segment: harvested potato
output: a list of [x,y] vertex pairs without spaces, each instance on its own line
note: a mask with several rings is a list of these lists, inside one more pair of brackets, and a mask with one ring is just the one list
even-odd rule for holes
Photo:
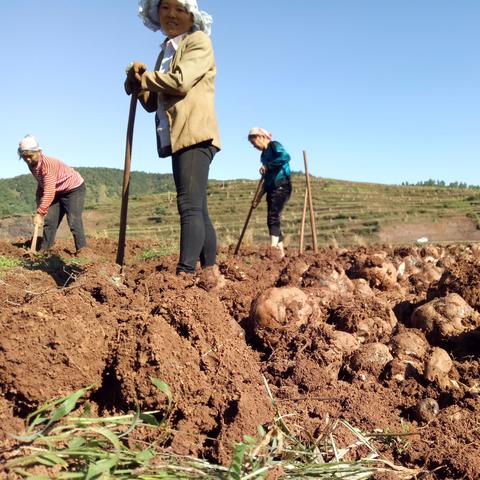
[[344,270],[340,266],[336,265],[333,266],[329,265],[326,266],[312,265],[305,273],[303,277],[303,287],[318,287],[327,289],[339,294],[344,295],[353,291],[353,285],[351,280],[346,275]]
[[390,376],[397,381],[401,382],[408,378],[413,377],[418,373],[423,373],[423,360],[429,347],[428,343],[421,332],[413,330],[406,330],[394,336],[390,343],[390,350],[395,358],[391,364]]
[[363,278],[368,281],[370,286],[380,289],[385,290],[391,289],[398,285],[397,280],[397,271],[393,263],[386,258],[386,255],[376,254],[373,255],[357,258],[349,273],[354,278]]
[[360,344],[354,335],[350,334],[346,332],[336,330],[332,332],[330,340],[330,345],[334,350],[339,351],[346,355],[350,355],[351,353],[359,348]]
[[381,343],[376,342],[363,345],[357,350],[353,354],[350,359],[349,365],[351,370],[357,373],[364,373],[371,374],[376,377],[380,375],[385,367],[393,358],[387,346]]
[[338,265],[331,265],[330,263],[322,264],[316,263],[309,268],[305,273],[302,280],[302,287],[308,288],[315,292],[315,297],[317,298],[319,305],[331,308],[338,304],[343,302],[343,299],[350,296],[354,290],[354,286],[351,280],[347,277],[343,268]]
[[470,330],[480,326],[480,315],[476,312],[456,293],[452,293],[444,297],[435,299],[415,309],[412,315],[411,322],[413,327],[421,329],[433,343],[444,341],[450,338],[458,335],[467,330]]
[[284,331],[291,330],[296,330],[308,323],[314,311],[314,304],[304,292],[295,287],[282,287],[280,288],[269,288],[252,302],[252,304],[250,316],[253,322],[254,329],[261,338],[272,345],[276,344]]
[[446,256],[439,259],[436,264],[439,267],[443,269],[449,269],[453,266],[455,265],[456,261],[455,257],[451,255],[446,255]]
[[423,271],[423,277],[424,282],[429,284],[430,283],[438,281],[441,277],[443,273],[443,269],[436,265],[432,263],[426,263],[423,268],[422,273]]
[[[335,330],[330,325],[324,324],[322,331],[318,331],[315,342],[315,349],[311,355],[311,359],[315,359],[316,364],[321,367],[330,380],[336,380],[343,365],[345,359],[349,357],[353,352],[359,348],[360,344],[354,336],[348,333]],[[298,374],[299,368],[295,367],[296,374]],[[319,384],[317,381],[317,389]]]
[[390,364],[389,377],[397,381],[398,382],[402,382],[409,378],[415,378],[419,373],[423,372],[423,365],[420,361],[412,359],[406,359],[394,358]]
[[453,364],[452,360],[447,352],[441,348],[435,347],[432,351],[429,357],[425,363],[425,371],[424,375],[426,379],[432,382],[436,381],[442,383],[443,383],[452,368]]
[[404,359],[414,359],[423,360],[429,347],[429,344],[421,333],[413,330],[407,330],[394,336],[390,343],[391,350],[394,356]]
[[402,258],[400,262],[398,262],[396,266],[397,272],[397,278],[398,280],[409,277],[414,274],[420,273],[420,267],[422,264],[422,260],[412,255],[407,256]]
[[356,296],[349,299],[345,299],[343,304],[333,310],[328,323],[335,325],[338,330],[344,331],[353,334],[360,342],[364,343],[374,341],[388,341],[393,329],[397,325],[397,320],[393,311],[386,303],[373,297]]
[[297,287],[301,286],[303,274],[308,270],[309,266],[302,258],[295,258],[287,264],[285,268],[281,272],[278,282],[278,286],[293,286]]
[[356,296],[365,296],[369,297],[374,296],[374,292],[373,291],[366,280],[361,278],[357,279],[352,280],[353,288],[353,295]]
[[445,255],[445,251],[442,247],[431,245],[426,245],[420,249],[420,256],[429,261],[435,262],[436,261],[440,258]]

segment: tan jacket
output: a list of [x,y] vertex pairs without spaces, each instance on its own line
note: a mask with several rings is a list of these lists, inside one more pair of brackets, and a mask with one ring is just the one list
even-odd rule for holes
[[162,99],[170,126],[171,146],[171,152],[159,149],[159,157],[165,157],[181,149],[206,141],[211,141],[214,146],[220,149],[220,142],[214,104],[216,65],[211,40],[202,30],[188,34],[182,39],[172,60],[168,72],[160,74],[159,70],[163,54],[159,54],[154,72],[148,72],[143,75],[141,89],[139,96],[140,102],[148,112],[155,112],[157,108],[157,101],[158,95]]

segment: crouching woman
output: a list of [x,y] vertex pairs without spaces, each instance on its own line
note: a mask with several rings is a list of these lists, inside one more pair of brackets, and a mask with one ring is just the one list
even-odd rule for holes
[[38,183],[36,195],[37,208],[34,218],[34,225],[40,228],[43,226],[43,234],[41,249],[45,250],[54,245],[57,230],[65,214],[71,232],[73,236],[77,255],[86,247],[86,241],[82,217],[84,206],[86,189],[84,180],[78,172],[57,159],[44,155],[36,139],[31,135],[27,135],[19,143],[18,154],[25,162]]

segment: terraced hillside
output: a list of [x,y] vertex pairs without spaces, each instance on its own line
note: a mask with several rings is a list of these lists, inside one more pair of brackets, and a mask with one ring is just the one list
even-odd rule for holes
[[[386,236],[381,233],[390,228],[409,228],[413,225],[451,224],[451,229],[457,228],[454,219],[469,223],[467,231],[463,236],[459,233],[453,240],[477,240],[480,236],[480,190],[475,188],[462,188],[418,186],[397,186],[311,178],[318,240],[320,244],[351,245],[384,241]],[[137,187],[129,200],[128,237],[155,239],[168,254],[170,249],[176,248],[179,231],[175,192],[141,195]],[[257,184],[255,180],[213,181],[209,184],[209,208],[211,217],[216,227],[220,245],[235,244],[243,227]],[[86,229],[90,237],[117,237],[120,206],[120,199],[110,199],[89,208],[85,214]],[[294,191],[283,215],[283,224],[287,245],[298,246],[305,191],[305,178],[301,175],[293,175]],[[266,224],[266,204],[264,200],[253,213],[244,240],[245,244],[260,244],[268,240]],[[31,229],[28,217],[18,217],[10,221],[17,225],[24,223],[23,231],[26,236]],[[9,236],[5,225],[8,220],[0,220],[5,239],[20,235],[18,227]],[[310,244],[309,216],[307,214],[306,245]],[[70,235],[65,224],[59,233],[60,238]],[[423,235],[420,228],[418,235]]]
[[[480,191],[473,189],[459,189],[440,187],[395,186],[312,178],[312,189],[318,240],[322,243],[350,244],[377,241],[380,230],[391,225],[440,222],[446,219],[459,216],[471,219],[477,227],[480,223]],[[211,217],[216,227],[221,244],[235,243],[244,224],[257,185],[257,181],[243,180],[229,181],[211,181],[209,189],[209,208]],[[178,234],[178,218],[174,192],[142,197],[132,197],[129,209],[129,235],[145,237],[153,236],[175,238]],[[305,180],[304,176],[293,176],[294,191],[283,215],[283,225],[287,243],[298,244],[304,202]],[[253,212],[245,238],[246,243],[264,242],[267,238],[266,219],[266,202],[262,201],[258,208]],[[113,217],[118,211],[118,203],[109,204],[108,209]],[[105,230],[108,235],[115,235],[118,228],[116,224]],[[307,214],[307,244],[310,233],[309,218]]]

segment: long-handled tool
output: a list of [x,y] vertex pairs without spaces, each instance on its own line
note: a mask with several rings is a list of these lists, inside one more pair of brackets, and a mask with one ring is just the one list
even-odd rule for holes
[[299,249],[300,253],[304,253],[304,235],[305,231],[306,215],[308,200],[308,191],[306,187],[305,191],[304,200],[304,205],[303,209],[301,225],[300,238],[300,247]]
[[134,126],[137,102],[138,95],[138,91],[134,90],[131,95],[128,123],[126,138],[125,158],[123,182],[122,197],[118,245],[117,252],[116,263],[123,267],[124,260],[126,233],[128,206],[130,179],[131,155],[133,139]]
[[39,230],[39,225],[37,224],[34,225],[34,230],[30,248],[30,252],[32,253],[36,253],[36,249],[38,236]]
[[251,216],[253,211],[258,205],[264,192],[263,190],[264,180],[263,175],[258,183],[257,188],[252,201],[245,223],[234,251],[234,255],[237,255],[249,222]]
[[312,194],[310,180],[310,176],[308,171],[308,167],[307,152],[303,151],[306,180],[306,183],[308,195],[308,199],[310,214],[310,220],[312,235],[313,250],[316,254],[318,252],[317,239],[314,210]]

